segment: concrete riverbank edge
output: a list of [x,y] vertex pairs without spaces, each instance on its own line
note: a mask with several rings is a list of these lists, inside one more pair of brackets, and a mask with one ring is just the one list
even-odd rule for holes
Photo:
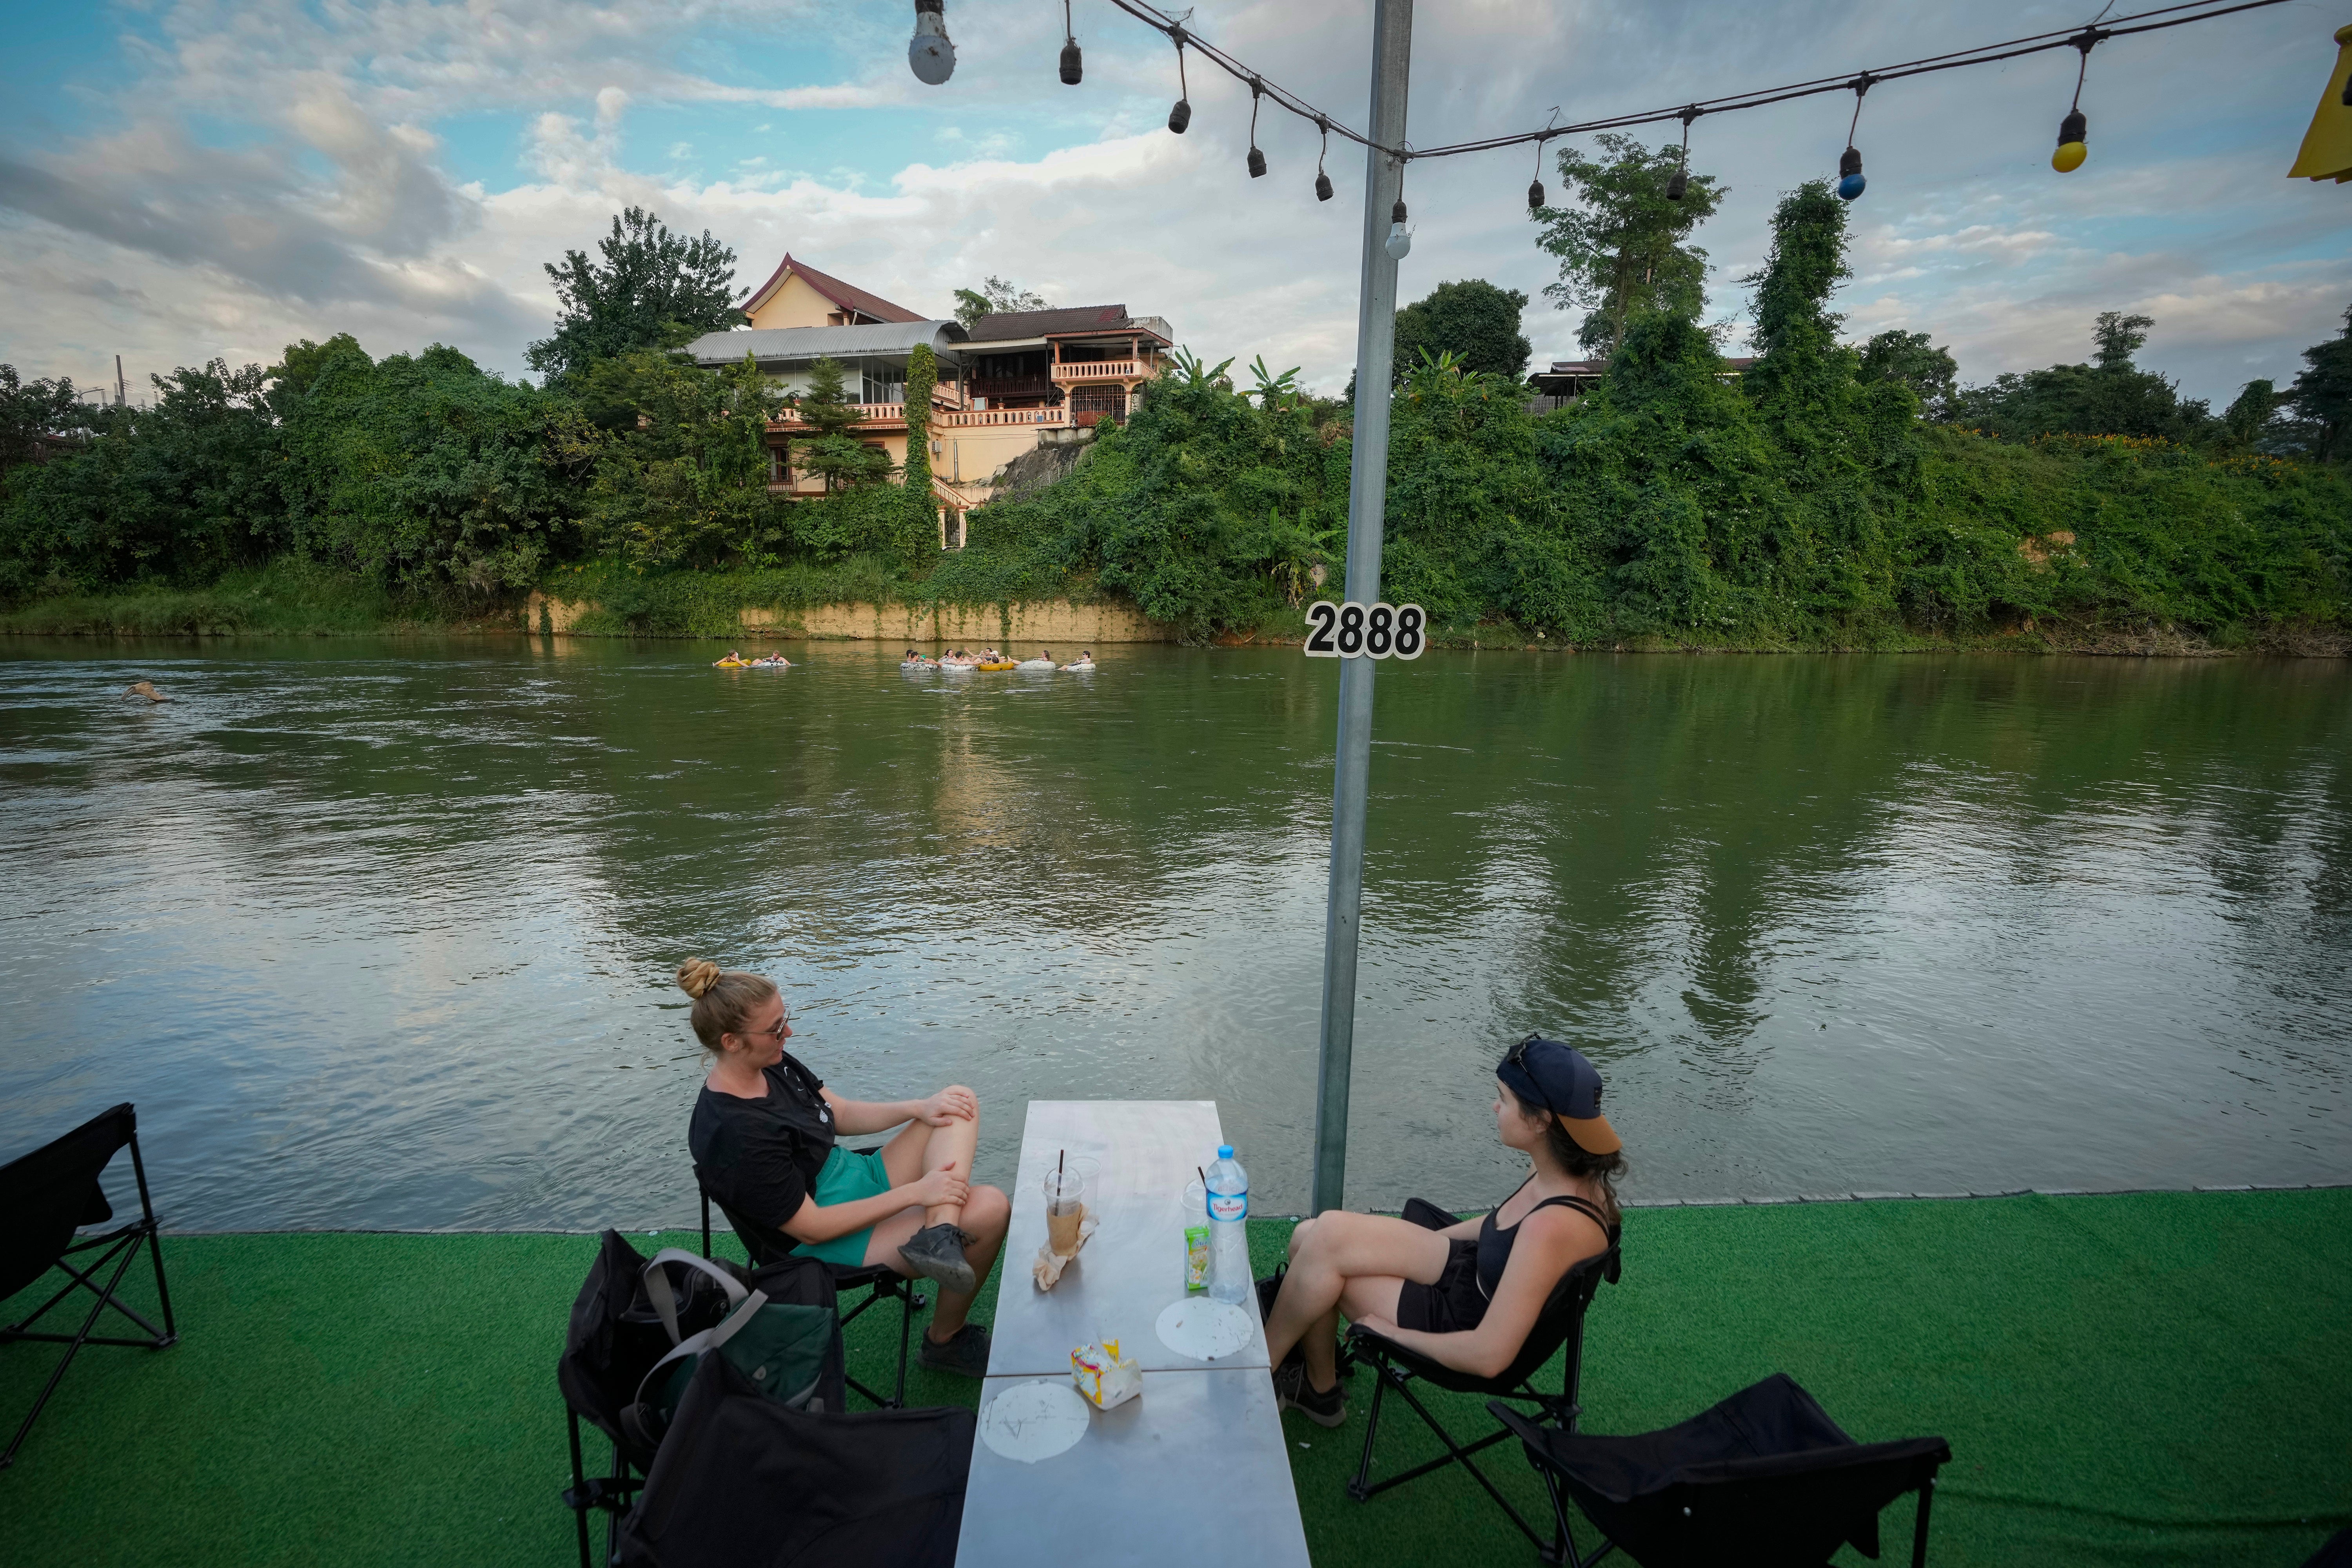
[[[1635,1432],[1673,1423],[1773,1370],[1789,1372],[1861,1441],[1937,1432],[1955,1449],[1936,1504],[1935,1563],[2298,1563],[2352,1516],[2352,1190],[2303,1190],[1659,1206],[1628,1212],[1626,1276],[1594,1305],[1585,1367],[1586,1429]],[[85,1350],[0,1489],[0,1561],[89,1564],[562,1563],[571,1560],[562,1412],[551,1374],[570,1301],[593,1254],[593,1237],[569,1235],[294,1233],[166,1237],[164,1245],[183,1342],[171,1351]],[[1341,1490],[1361,1445],[1368,1385],[1359,1374],[1357,1408],[1336,1432],[1285,1417],[1291,1460],[1314,1560],[1320,1565],[1529,1561],[1532,1555],[1466,1478],[1446,1472],[1360,1505]],[[13,1424],[47,1374],[56,1346],[0,1346],[0,1417]],[[1436,1451],[1411,1421],[1382,1421],[1383,1468]],[[852,1358],[876,1374],[893,1337],[874,1313],[853,1330]],[[920,1403],[971,1403],[973,1384],[917,1370],[909,1396]],[[1257,1221],[1251,1239],[1263,1268],[1279,1259],[1290,1222]],[[1490,1473],[1532,1504],[1537,1483],[1507,1455]],[[1433,1394],[1449,1421],[1477,1421],[1475,1401]],[[694,1238],[635,1234],[642,1251]],[[131,1299],[152,1300],[143,1268]]]

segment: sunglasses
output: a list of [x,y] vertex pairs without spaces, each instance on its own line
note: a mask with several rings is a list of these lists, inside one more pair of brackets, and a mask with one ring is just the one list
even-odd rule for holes
[[764,1037],[780,1042],[787,1036],[789,1022],[789,1010],[780,1016],[777,1026],[771,1029],[749,1030],[744,1031],[746,1037]]

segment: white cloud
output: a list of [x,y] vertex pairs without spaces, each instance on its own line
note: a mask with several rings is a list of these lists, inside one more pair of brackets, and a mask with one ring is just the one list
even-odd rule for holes
[[[754,283],[786,248],[910,307],[946,313],[952,288],[993,272],[1068,303],[1117,301],[1165,316],[1202,353],[1305,365],[1309,382],[1336,390],[1353,358],[1362,153],[1335,142],[1328,164],[1340,198],[1314,202],[1315,132],[1269,109],[1256,132],[1273,173],[1246,179],[1247,89],[1194,59],[1191,134],[1164,132],[1176,62],[1165,44],[1101,5],[1080,7],[1086,85],[1054,81],[1061,17],[1021,0],[959,0],[952,21],[961,60],[948,89],[919,89],[903,66],[905,19],[897,9],[745,0],[473,0],[462,6],[418,1],[165,0],[124,44],[132,74],[100,133],[0,145],[0,260],[17,306],[0,325],[0,354],[33,373],[87,375],[117,345],[160,368],[214,355],[268,360],[290,338],[352,329],[376,353],[443,338],[510,371],[554,306],[540,263],[593,240],[631,202],[734,246]],[[1878,89],[1860,123],[1873,185],[1855,211],[1854,281],[1841,302],[1856,333],[1898,323],[1952,342],[1969,378],[2082,355],[2097,309],[2138,308],[2159,320],[2147,359],[2216,397],[2250,374],[2291,375],[2296,349],[2330,332],[2352,286],[2341,192],[2278,179],[2326,61],[2286,9],[2103,46],[2092,63],[2093,163],[2063,180],[2045,167],[2052,130],[2073,84],[2072,53]],[[1933,13],[1841,3],[1633,8],[1618,0],[1492,0],[1422,17],[1413,76],[1416,144],[1543,121],[1550,104],[1612,113],[1930,52],[2052,24],[2034,0]],[[1538,358],[1575,356],[1575,319],[1540,298],[1552,271],[1522,214],[1531,153],[1415,164],[1407,185],[1419,234],[1402,281],[1408,299],[1447,279],[1479,276],[1527,292]],[[1778,193],[1832,166],[1853,104],[1834,94],[1693,128],[1694,164],[1724,175],[1733,195],[1702,236],[1718,265],[1711,315],[1738,310]],[[1360,0],[1212,0],[1194,26],[1342,121],[1362,120],[1367,18]],[[454,116],[521,116],[512,182],[454,177],[446,143]],[[629,127],[658,110],[665,173],[633,164]],[[197,128],[228,122],[251,132],[227,148],[202,144]],[[777,111],[732,147],[745,108]],[[678,137],[677,110],[696,110],[711,129]],[[686,62],[734,60],[724,80]]]

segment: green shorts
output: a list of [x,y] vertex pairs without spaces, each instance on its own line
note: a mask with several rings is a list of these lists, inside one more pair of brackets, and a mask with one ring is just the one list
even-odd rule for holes
[[[836,1145],[830,1151],[817,1178],[812,1198],[821,1208],[881,1195],[891,1190],[892,1184],[878,1152],[857,1153]],[[801,1244],[793,1248],[796,1255],[814,1257],[839,1267],[856,1268],[865,1265],[872,1229],[868,1226],[819,1244]]]

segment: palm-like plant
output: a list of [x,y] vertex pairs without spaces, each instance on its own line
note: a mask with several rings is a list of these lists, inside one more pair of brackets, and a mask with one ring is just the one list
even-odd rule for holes
[[1254,390],[1260,401],[1262,411],[1272,412],[1295,401],[1301,392],[1297,381],[1300,367],[1294,366],[1276,376],[1270,373],[1262,356],[1254,359],[1251,370],[1255,381]]

